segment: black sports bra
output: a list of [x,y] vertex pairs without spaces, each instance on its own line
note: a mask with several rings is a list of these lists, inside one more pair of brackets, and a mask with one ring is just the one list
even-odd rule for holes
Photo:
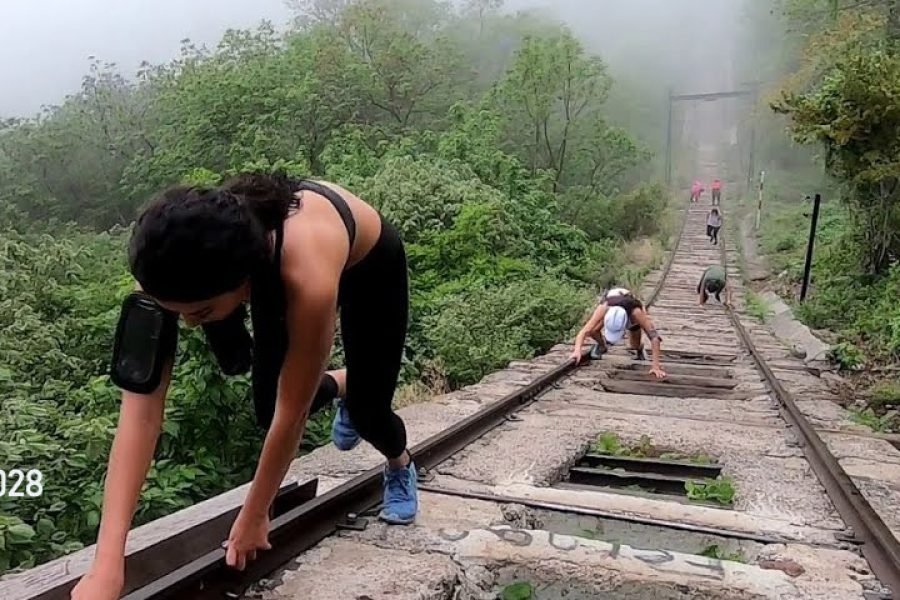
[[306,179],[302,179],[292,181],[292,192],[308,190],[321,195],[328,199],[338,212],[347,230],[351,248],[355,240],[356,232],[356,224],[352,213],[345,199],[331,188]]

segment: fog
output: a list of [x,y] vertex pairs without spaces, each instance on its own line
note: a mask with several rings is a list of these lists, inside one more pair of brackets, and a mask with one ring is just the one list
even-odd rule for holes
[[732,42],[744,2],[740,0],[536,0],[529,3],[557,16],[566,22],[592,50],[598,51],[615,70],[635,76],[662,77],[678,91],[715,91],[711,89],[690,89],[697,86],[728,87],[732,82],[726,81],[732,53]]
[[[38,111],[41,105],[59,103],[64,95],[77,90],[91,55],[118,64],[124,73],[130,76],[142,61],[165,62],[177,54],[182,38],[213,46],[228,27],[253,27],[264,18],[281,25],[290,19],[290,13],[283,0],[3,0],[0,4],[0,46],[4,57],[0,67],[0,116],[24,116]],[[731,43],[743,0],[506,0],[506,10],[535,8],[566,21],[590,49],[601,52],[618,79],[648,79],[683,92],[710,91],[739,84],[731,76]]]
[[264,18],[279,23],[287,21],[291,15],[282,0],[1,0],[0,5],[0,91],[0,116],[22,116],[38,111],[41,105],[59,103],[65,94],[77,91],[82,77],[88,70],[88,57],[93,55],[101,60],[117,63],[125,74],[131,75],[144,59],[152,63],[165,62],[178,54],[181,39],[189,38],[198,43],[214,45],[228,27],[251,27]]

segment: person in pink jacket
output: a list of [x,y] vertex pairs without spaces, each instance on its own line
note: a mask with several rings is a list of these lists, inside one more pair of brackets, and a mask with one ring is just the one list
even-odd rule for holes
[[712,197],[712,205],[720,205],[721,199],[722,183],[720,179],[715,179],[712,183],[711,187]]
[[695,180],[691,188],[691,202],[698,202],[704,190],[704,188],[702,184],[699,180]]

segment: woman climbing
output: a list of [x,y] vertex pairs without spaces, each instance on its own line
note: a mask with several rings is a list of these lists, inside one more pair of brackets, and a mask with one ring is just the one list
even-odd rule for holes
[[718,245],[718,233],[722,225],[722,217],[717,208],[713,207],[707,215],[707,236],[713,245]]
[[[382,520],[397,524],[413,522],[418,508],[416,471],[408,450],[404,423],[391,409],[407,331],[408,287],[406,253],[397,232],[372,206],[335,184],[253,173],[238,176],[218,188],[174,187],[163,192],[139,216],[129,246],[129,264],[139,288],[124,303],[114,345],[112,378],[123,390],[122,407],[106,478],[103,510],[94,563],[71,595],[74,600],[118,598],[123,585],[125,540],[159,434],[175,350],[178,315],[190,326],[202,325],[223,371],[234,374],[252,367],[254,400],[258,421],[267,431],[252,483],[227,541],[226,564],[242,570],[260,549],[268,549],[269,509],[297,450],[311,407],[319,408],[334,396],[341,396],[332,429],[333,442],[340,450],[351,450],[362,439],[376,447],[386,459]],[[347,372],[324,373],[332,349],[338,308]],[[244,325],[244,303],[249,301],[253,326],[252,341]]]
[[701,197],[704,190],[703,184],[699,180],[695,180],[691,187],[691,202],[694,203],[699,202]]

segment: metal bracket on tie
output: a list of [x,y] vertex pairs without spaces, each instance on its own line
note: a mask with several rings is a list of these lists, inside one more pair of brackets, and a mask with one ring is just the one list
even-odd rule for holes
[[864,542],[858,538],[855,532],[851,529],[834,533],[834,536],[836,540],[857,545],[860,545]]
[[348,513],[344,521],[337,523],[336,528],[340,530],[365,531],[370,521],[362,515],[355,513]]
[[516,413],[512,413],[510,414],[505,416],[505,420],[511,422],[523,422],[521,421],[525,420]]
[[417,469],[417,478],[419,482],[425,482],[425,483],[434,481],[435,477],[434,472],[423,467]]

